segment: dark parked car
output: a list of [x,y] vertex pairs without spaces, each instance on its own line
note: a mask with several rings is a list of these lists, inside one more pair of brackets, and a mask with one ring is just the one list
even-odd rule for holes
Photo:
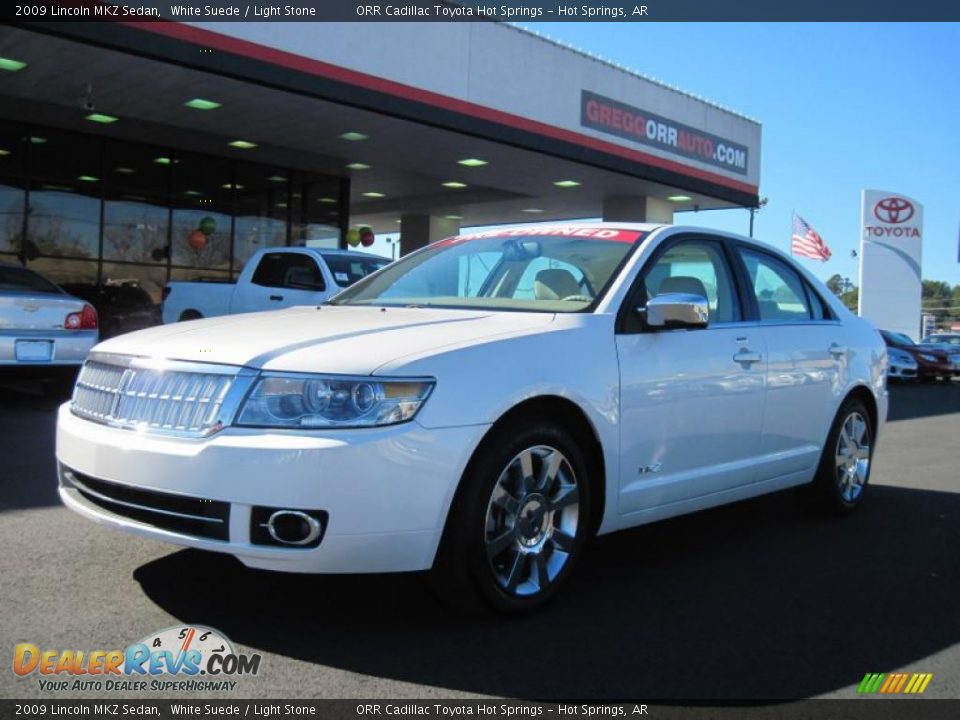
[[930,344],[943,346],[945,350],[948,348],[960,353],[960,333],[936,333],[928,336],[920,342],[924,345]]
[[77,284],[63,284],[66,291],[91,303],[96,309],[100,319],[101,338],[107,338],[160,324],[160,305],[155,303],[147,292],[141,287],[133,283],[113,284]]
[[881,329],[880,333],[888,347],[897,348],[908,352],[916,359],[918,366],[918,376],[920,380],[928,382],[938,378],[948,381],[955,375],[960,375],[960,354],[954,354],[947,351],[938,346],[918,344],[905,334]]

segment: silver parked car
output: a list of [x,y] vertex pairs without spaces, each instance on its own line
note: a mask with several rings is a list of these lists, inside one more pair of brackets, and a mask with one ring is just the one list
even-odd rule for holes
[[60,389],[72,380],[89,351],[98,340],[98,320],[96,311],[89,303],[67,294],[55,284],[29,269],[9,264],[0,264],[0,379],[7,380],[22,377],[37,377],[49,383],[46,387]]
[[901,349],[890,347],[888,350],[888,361],[887,376],[889,380],[899,380],[916,379],[918,376],[918,364],[916,359],[909,353]]

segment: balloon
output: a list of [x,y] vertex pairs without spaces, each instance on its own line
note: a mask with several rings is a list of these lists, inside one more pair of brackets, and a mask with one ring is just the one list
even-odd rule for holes
[[347,232],[346,239],[348,244],[352,247],[356,247],[360,242],[360,231],[356,228],[350,228]]
[[216,231],[216,220],[212,217],[206,216],[201,219],[198,228],[206,237],[212,234]]
[[363,226],[359,230],[359,235],[360,243],[365,247],[370,247],[374,243],[375,235],[370,227]]
[[192,230],[187,238],[187,244],[195,251],[199,252],[205,245],[207,241],[207,235],[200,230]]

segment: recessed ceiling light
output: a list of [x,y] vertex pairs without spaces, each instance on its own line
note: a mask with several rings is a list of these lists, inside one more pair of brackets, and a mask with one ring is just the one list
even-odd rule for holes
[[563,180],[554,182],[554,185],[561,188],[570,188],[579,186],[581,184],[577,181],[571,180]]
[[200,196],[202,193],[198,191],[194,190],[186,190],[183,194],[190,196]]
[[136,171],[132,168],[126,167],[115,167],[116,172],[123,174],[132,174]]
[[462,220],[464,216],[454,215],[448,215],[444,217],[446,218],[444,219],[453,220]]
[[368,135],[358,132],[351,131],[341,134],[339,137],[344,140],[351,141],[362,141],[368,139]]
[[195,98],[184,103],[185,106],[195,109],[202,110],[211,110],[219,108],[223,105],[217,102],[201,98]]
[[488,164],[488,161],[476,158],[466,158],[458,161],[457,160],[458,164],[468,167],[478,167],[483,166]]
[[347,168],[355,170],[363,170],[370,169],[371,166],[367,164],[359,162],[354,162],[346,165]]
[[110,115],[99,113],[91,113],[86,116],[85,119],[92,122],[103,124],[111,124],[117,122],[118,118]]
[[524,211],[522,212],[529,213],[540,213],[544,212],[542,209],[538,208],[527,208],[522,210]]
[[326,204],[333,204],[337,203],[337,199],[330,197],[322,197],[318,199],[318,202]]
[[402,223],[402,219],[399,219],[399,218],[394,221],[398,224],[400,224]]
[[363,194],[364,197],[373,198],[381,198],[386,197],[384,193],[373,191],[365,192]]
[[154,159],[154,163],[164,165],[169,165],[173,162],[171,158],[162,156]]
[[252,149],[257,147],[257,144],[249,141],[243,140],[235,140],[228,143],[229,146],[239,149]]
[[8,150],[3,148],[0,148],[0,156],[7,156],[11,154],[12,153]]
[[235,189],[239,190],[244,188],[243,184],[236,184],[226,183],[221,186],[224,189]]
[[275,207],[283,209],[287,208],[287,203],[283,202],[279,202],[275,204]]
[[0,57],[0,70],[15,72],[27,67],[27,63],[10,58]]
[[89,175],[80,175],[77,179],[84,182],[95,182],[99,181],[99,178]]
[[44,137],[40,136],[30,136],[29,141],[33,144],[45,144],[48,140]]
[[302,194],[294,192],[296,193],[292,193],[292,197],[296,199],[302,198],[301,197],[301,195]]
[[467,186],[466,184],[461,182],[455,181],[449,181],[441,184],[445,187],[457,189],[466,188]]
[[269,181],[274,182],[286,182],[287,178],[282,176],[276,175],[267,178]]
[[674,202],[686,202],[692,199],[690,196],[684,195],[671,195],[673,196],[668,196],[667,200]]

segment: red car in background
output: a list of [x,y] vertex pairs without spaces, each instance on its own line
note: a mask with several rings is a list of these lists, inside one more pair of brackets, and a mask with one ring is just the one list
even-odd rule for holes
[[909,353],[916,359],[918,366],[918,379],[928,382],[938,378],[949,382],[953,376],[960,375],[960,355],[950,353],[940,348],[918,344],[905,334],[886,330],[880,330],[880,334],[888,347],[897,348]]

